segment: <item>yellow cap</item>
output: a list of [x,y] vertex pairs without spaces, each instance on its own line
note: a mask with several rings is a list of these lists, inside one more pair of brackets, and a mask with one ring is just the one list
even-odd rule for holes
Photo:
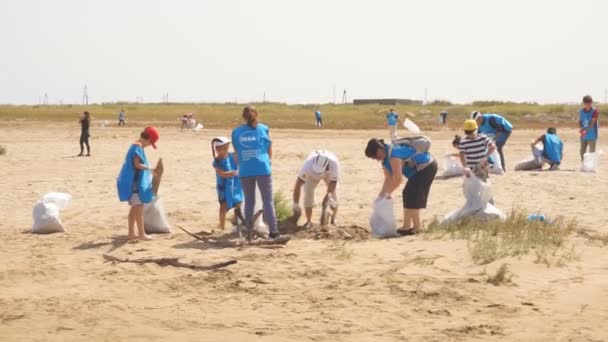
[[467,131],[471,131],[476,130],[478,129],[478,125],[476,121],[471,119],[470,120],[466,120],[464,123],[464,130]]

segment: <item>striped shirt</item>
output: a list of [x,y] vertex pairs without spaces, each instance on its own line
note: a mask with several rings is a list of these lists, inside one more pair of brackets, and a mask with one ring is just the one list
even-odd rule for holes
[[486,135],[480,134],[473,138],[466,137],[462,139],[459,145],[459,150],[465,154],[465,158],[467,166],[472,169],[473,168],[487,157],[491,145],[491,141]]

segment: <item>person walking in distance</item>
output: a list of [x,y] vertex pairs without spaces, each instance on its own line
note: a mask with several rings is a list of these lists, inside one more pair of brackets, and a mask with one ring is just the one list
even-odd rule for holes
[[87,151],[86,156],[90,157],[90,147],[89,143],[90,131],[89,132],[91,119],[89,111],[85,111],[81,116],[79,122],[81,126],[80,147],[80,152],[77,156],[84,156],[84,145],[86,145]]
[[599,112],[597,108],[593,107],[593,99],[589,94],[583,97],[583,106],[579,111],[580,142],[580,156],[583,161],[584,155],[588,151],[593,154],[596,150],[596,145],[598,137],[599,123],[598,124]]

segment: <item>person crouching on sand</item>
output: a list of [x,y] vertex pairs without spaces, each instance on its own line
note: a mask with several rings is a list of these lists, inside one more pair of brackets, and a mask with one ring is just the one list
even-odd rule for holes
[[212,140],[213,166],[216,172],[216,184],[218,196],[218,200],[220,204],[219,217],[219,228],[223,230],[225,227],[226,216],[229,210],[234,208],[236,217],[242,216],[240,213],[240,208],[243,198],[241,183],[238,177],[238,170],[236,160],[233,153],[228,152],[231,142],[227,137],[217,137]]
[[155,127],[146,127],[141,133],[139,139],[132,144],[128,150],[121,170],[117,180],[117,185],[118,195],[121,202],[128,201],[130,208],[128,219],[128,239],[132,240],[136,239],[134,228],[136,222],[138,229],[138,238],[142,240],[149,240],[152,238],[146,234],[144,228],[144,221],[143,204],[152,202],[155,196],[153,191],[152,182],[152,175],[156,171],[150,167],[145,153],[144,148],[151,146],[156,150],[156,143],[159,139],[159,130]]

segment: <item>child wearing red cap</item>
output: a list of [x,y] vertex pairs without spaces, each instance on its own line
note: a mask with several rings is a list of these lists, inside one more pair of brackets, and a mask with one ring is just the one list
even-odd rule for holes
[[141,133],[139,139],[131,145],[128,151],[120,173],[117,179],[117,188],[120,201],[128,201],[130,208],[128,219],[128,239],[132,240],[136,239],[134,228],[135,223],[137,223],[139,240],[150,240],[151,238],[145,233],[144,226],[143,204],[152,202],[154,198],[154,194],[152,188],[152,174],[156,171],[149,166],[144,150],[145,147],[151,146],[156,149],[156,143],[159,138],[159,133],[157,127],[146,127]]

